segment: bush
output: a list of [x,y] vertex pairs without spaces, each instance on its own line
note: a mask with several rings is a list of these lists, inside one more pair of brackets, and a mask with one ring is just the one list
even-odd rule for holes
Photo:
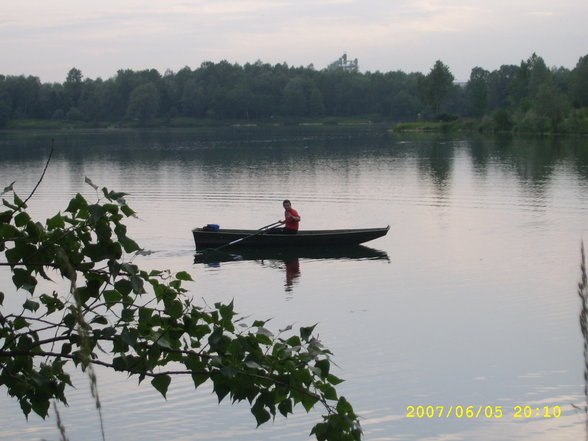
[[511,114],[508,110],[504,109],[500,109],[495,111],[492,115],[492,119],[495,131],[510,131],[513,129],[514,125]]
[[[0,264],[10,269],[15,290],[10,297],[23,296],[19,306],[11,310],[3,303],[5,295],[0,292],[0,384],[19,404],[25,416],[33,412],[44,418],[48,415],[50,402],[56,400],[65,403],[68,389],[72,384],[67,368],[78,367],[90,375],[92,393],[99,408],[97,381],[93,366],[97,364],[136,377],[140,382],[149,377],[152,386],[165,397],[173,376],[189,375],[197,387],[209,381],[220,402],[228,395],[233,402],[247,400],[258,426],[279,414],[287,417],[298,403],[307,411],[319,404],[325,408],[327,415],[310,431],[319,440],[361,440],[361,431],[357,417],[344,397],[340,397],[334,387],[342,381],[331,373],[330,353],[314,335],[314,326],[300,328],[298,333],[290,333],[291,325],[275,334],[265,327],[267,322],[258,320],[248,325],[234,312],[233,303],[200,307],[185,295],[184,283],[192,280],[188,272],[144,271],[132,262],[134,257],[143,251],[128,235],[123,219],[135,214],[125,201],[125,194],[97,188],[87,177],[86,182],[96,190],[98,201],[91,204],[79,193],[70,201],[66,209],[42,223],[34,220],[27,212],[27,204],[15,194],[10,184],[1,195],[12,193],[12,203],[3,198],[0,208],[0,251],[5,259]],[[66,281],[64,292],[55,291],[57,284],[52,284],[49,292],[44,292],[40,280],[50,278]]]

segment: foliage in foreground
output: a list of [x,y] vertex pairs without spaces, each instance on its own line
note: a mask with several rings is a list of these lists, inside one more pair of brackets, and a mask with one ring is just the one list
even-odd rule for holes
[[[191,375],[195,388],[209,380],[220,402],[227,396],[234,402],[247,400],[258,426],[280,414],[287,417],[298,403],[307,411],[320,403],[327,412],[311,431],[318,440],[361,440],[361,431],[357,417],[347,400],[339,395],[334,387],[342,381],[330,372],[330,353],[313,334],[314,326],[300,328],[298,335],[292,335],[290,326],[275,335],[265,327],[267,321],[255,321],[249,326],[235,314],[233,303],[202,307],[189,300],[182,284],[192,279],[186,271],[173,275],[166,271],[143,271],[128,258],[141,253],[141,248],[128,235],[122,219],[135,214],[124,200],[125,194],[99,189],[86,178],[97,194],[97,203],[90,203],[79,193],[73,198],[63,213],[58,213],[43,224],[32,219],[26,210],[28,205],[16,195],[11,184],[2,194],[12,200],[3,199],[0,211],[0,251],[5,259],[0,265],[9,266],[15,290],[9,299],[0,291],[0,385],[17,401],[26,417],[32,412],[47,417],[51,401],[57,400],[67,404],[67,386],[73,386],[67,370],[73,365],[88,373],[97,407],[100,411],[96,377],[92,367],[99,365],[137,377],[139,382],[147,379],[165,397],[173,377]],[[59,279],[66,281],[65,292],[46,292],[42,286],[60,286],[39,281]],[[23,305],[10,311],[5,304]],[[15,296],[22,296],[22,302],[14,302]]]

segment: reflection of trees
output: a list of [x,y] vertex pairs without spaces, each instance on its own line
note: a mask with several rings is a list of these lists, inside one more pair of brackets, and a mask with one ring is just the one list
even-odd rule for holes
[[418,147],[419,155],[417,159],[418,168],[421,175],[431,181],[438,197],[444,199],[449,190],[449,185],[451,181],[451,175],[454,162],[455,148],[455,142],[442,138],[432,137],[420,140]]
[[285,166],[300,172],[318,174],[328,167],[340,176],[357,169],[367,159],[371,162],[381,164],[400,158],[414,158],[422,177],[431,181],[440,196],[446,195],[453,171],[456,149],[468,148],[476,174],[483,175],[491,167],[499,167],[513,173],[525,186],[541,193],[551,179],[556,167],[562,165],[572,170],[584,181],[588,180],[588,139],[584,137],[532,137],[501,135],[493,137],[473,136],[459,140],[448,135],[390,136],[378,127],[290,127],[223,127],[182,130],[102,130],[94,132],[48,133],[35,135],[5,132],[0,134],[0,152],[5,167],[12,163],[22,168],[32,164],[36,166],[44,162],[51,139],[55,138],[55,159],[65,159],[74,174],[83,174],[84,164],[98,161],[115,163],[122,167],[126,164],[144,167],[146,172],[158,172],[165,164],[182,165],[180,172],[193,175],[195,171],[216,176],[220,174],[263,173]]

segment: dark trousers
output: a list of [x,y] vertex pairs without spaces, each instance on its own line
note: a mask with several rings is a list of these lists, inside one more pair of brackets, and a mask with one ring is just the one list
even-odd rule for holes
[[291,228],[281,227],[275,227],[268,230],[266,230],[266,234],[296,234],[298,230],[289,229]]

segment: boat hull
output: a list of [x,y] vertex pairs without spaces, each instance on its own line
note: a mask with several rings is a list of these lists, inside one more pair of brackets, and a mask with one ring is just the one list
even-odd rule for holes
[[300,231],[295,234],[280,234],[264,232],[259,232],[255,230],[221,229],[217,231],[207,231],[201,228],[192,229],[195,244],[197,249],[215,248],[228,245],[233,242],[231,246],[238,247],[307,247],[353,245],[364,243],[386,235],[390,226],[383,228],[324,230],[312,230]]

